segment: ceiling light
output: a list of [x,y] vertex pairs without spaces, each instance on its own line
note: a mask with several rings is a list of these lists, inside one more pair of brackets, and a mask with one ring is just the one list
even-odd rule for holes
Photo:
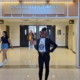
[[19,0],[20,3],[23,3],[23,0]]
[[47,21],[51,21],[49,20],[44,20]]
[[51,0],[46,0],[46,3],[49,3],[50,1]]
[[11,0],[10,3],[13,3]]
[[24,21],[28,21],[29,20],[24,19]]
[[37,1],[32,1],[32,3],[37,3]]

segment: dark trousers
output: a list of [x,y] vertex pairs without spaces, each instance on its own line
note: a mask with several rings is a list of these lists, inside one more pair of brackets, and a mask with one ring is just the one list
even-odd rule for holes
[[47,53],[46,53],[43,55],[39,54],[39,80],[42,80],[43,66],[44,62],[45,64],[45,68],[46,70],[45,75],[45,80],[49,79],[48,78],[49,72],[49,67],[50,55]]

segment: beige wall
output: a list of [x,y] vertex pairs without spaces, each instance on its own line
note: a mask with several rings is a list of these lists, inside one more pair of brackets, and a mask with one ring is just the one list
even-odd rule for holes
[[[65,34],[65,23],[60,24],[62,23],[57,23],[56,26],[56,31],[55,29],[56,33],[56,42],[58,45],[59,46],[65,46],[65,35],[62,34]],[[57,35],[57,30],[61,30],[61,35]]]
[[[65,34],[65,26],[70,24],[66,23],[36,23],[38,24],[34,23],[24,23],[14,22],[16,23],[12,22],[12,23],[5,22],[4,25],[9,25],[10,27],[10,38],[13,45],[14,46],[20,46],[20,25],[56,25],[56,31],[55,29],[56,33],[56,37],[55,35],[56,39],[56,43],[59,45],[57,46],[65,46],[65,35],[63,35],[63,32]],[[73,26],[73,27],[72,31],[73,30],[72,34],[74,31],[73,40],[72,46],[73,44],[72,48],[73,47],[72,49],[75,53],[76,51],[76,26],[77,24],[75,19],[75,22]],[[61,30],[61,35],[57,35],[57,30]]]
[[69,25],[68,38],[68,48],[71,50],[73,50],[73,25]]
[[[0,25],[0,39],[2,35],[3,30],[4,31],[6,31],[6,25]],[[0,51],[1,49],[1,42],[0,44]]]
[[73,27],[73,33],[74,31],[73,40],[73,51],[76,52],[76,48],[77,44],[76,46],[77,42],[76,43],[77,39],[77,31],[76,33],[77,25],[77,21],[75,20]]
[[10,28],[10,38],[13,46],[20,46],[20,27],[18,23],[11,23]]
[[[56,25],[56,42],[58,45],[59,46],[65,46],[65,35],[63,35],[64,32],[65,34],[65,23],[60,24],[62,23],[36,23],[38,24],[34,23],[10,23],[10,38],[13,45],[14,46],[20,46],[20,25]],[[59,28],[62,32],[63,33],[61,35],[57,35],[57,31]]]
[[[68,6],[68,13],[69,15],[67,16],[78,16],[78,2],[69,2],[69,5],[66,1],[65,4],[65,14],[61,14],[57,16],[64,17],[65,16],[66,18],[67,14],[67,4]],[[2,16],[9,17],[10,16],[11,18],[11,14],[5,15],[4,12],[4,3],[0,5],[1,10],[2,8],[1,12]],[[18,15],[16,14],[12,16],[15,17],[15,16],[18,17],[22,17],[22,15]],[[25,17],[32,17],[32,15],[25,15],[27,14],[23,15]],[[56,17],[56,15],[52,15],[51,14],[47,15],[47,17],[51,16],[52,18],[53,16]],[[35,15],[38,17],[46,17],[43,15]],[[75,9],[75,13],[74,11]]]
[[[74,24],[72,25],[69,24],[69,23],[66,23],[66,25],[69,25],[69,28],[70,28],[70,26],[73,26],[73,29],[72,30],[74,31],[72,32],[73,35],[73,32],[74,32],[74,35],[72,37],[73,40],[72,40],[72,44],[73,46],[72,46],[72,50],[75,52],[76,52],[76,44],[77,44],[76,39],[77,38],[77,32],[76,32],[76,28],[77,28],[77,20],[74,20]],[[69,29],[70,30],[70,29]],[[70,43],[71,44],[71,43]]]
[[[4,21],[4,24],[1,24],[0,27],[0,39],[2,35],[3,30],[4,31],[6,31],[6,25],[9,25],[10,26],[9,22]],[[0,44],[0,51],[1,49],[1,42]]]
[[0,1],[0,16],[2,16],[2,3]]
[[[0,39],[1,37],[1,24],[0,26]],[[1,49],[1,42],[0,44],[0,51]]]

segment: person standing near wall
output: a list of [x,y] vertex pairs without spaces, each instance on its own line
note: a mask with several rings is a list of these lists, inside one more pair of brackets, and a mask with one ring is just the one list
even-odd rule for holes
[[[4,66],[4,60],[6,64],[8,62],[7,55],[7,51],[10,44],[12,49],[13,49],[13,47],[9,38],[6,31],[3,31],[2,35],[3,35],[0,40],[1,43],[2,41],[1,48],[2,52],[3,50],[3,55],[2,64],[1,62],[0,67],[3,66]],[[6,58],[6,62],[5,60]]]
[[[57,43],[56,45],[51,39],[47,38],[45,37],[47,37],[47,33],[46,28],[43,28],[41,32],[41,38],[37,40],[37,41],[35,44],[33,40],[33,43],[34,45],[39,54],[38,61],[39,59],[39,80],[42,80],[43,66],[44,62],[45,64],[46,71],[45,76],[45,80],[49,79],[48,78],[49,72],[49,67],[50,57],[49,53],[54,51],[57,47]],[[50,47],[51,44],[54,46],[51,50]]]

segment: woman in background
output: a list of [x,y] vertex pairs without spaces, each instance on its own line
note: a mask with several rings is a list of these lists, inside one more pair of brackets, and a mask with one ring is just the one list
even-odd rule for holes
[[[8,62],[7,55],[7,53],[6,55],[9,45],[10,45],[13,50],[13,47],[9,38],[6,31],[3,31],[2,35],[3,35],[0,40],[1,43],[2,41],[1,48],[2,52],[3,50],[3,55],[2,64],[1,62],[0,67],[3,66],[4,66],[4,60],[6,64]],[[6,58],[6,62],[5,60]]]

